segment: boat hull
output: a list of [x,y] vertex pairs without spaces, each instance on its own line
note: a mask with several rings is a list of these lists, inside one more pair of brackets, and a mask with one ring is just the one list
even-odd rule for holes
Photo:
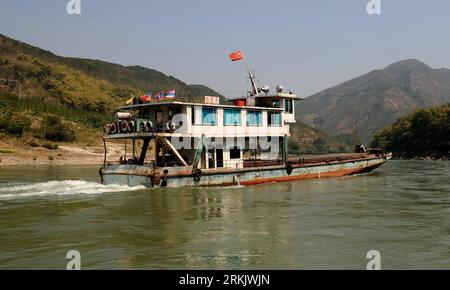
[[253,185],[265,183],[291,181],[298,180],[322,178],[336,177],[366,173],[375,169],[385,163],[388,159],[381,157],[375,157],[352,160],[300,165],[277,166],[237,169],[204,170],[201,175],[194,176],[192,173],[192,168],[173,168],[159,169],[158,172],[167,172],[156,179],[154,176],[154,168],[136,165],[107,165],[99,171],[104,184],[123,184],[131,186],[143,185],[147,187],[170,187],[219,186],[244,185]]

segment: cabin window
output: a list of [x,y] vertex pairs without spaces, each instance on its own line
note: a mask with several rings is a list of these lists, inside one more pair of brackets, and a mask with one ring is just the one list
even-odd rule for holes
[[192,112],[192,124],[197,125],[204,125],[213,126],[217,125],[217,117],[216,108],[209,107],[195,106],[194,105]]
[[193,107],[192,108],[192,124],[195,125],[202,125],[202,107],[200,106],[195,106]]
[[286,113],[292,114],[293,112],[293,101],[290,99],[285,99],[285,104],[284,108]]
[[204,125],[215,126],[217,123],[216,112],[216,108],[208,107],[203,107],[202,110],[202,124]]
[[225,108],[224,111],[224,125],[227,126],[240,126],[241,124],[241,110],[232,108]]
[[262,126],[262,115],[261,111],[249,110],[247,112],[247,126]]
[[240,148],[234,147],[236,148],[230,149],[230,159],[240,159],[241,157],[241,152]]
[[271,126],[281,126],[281,113],[279,112],[268,112],[268,125]]

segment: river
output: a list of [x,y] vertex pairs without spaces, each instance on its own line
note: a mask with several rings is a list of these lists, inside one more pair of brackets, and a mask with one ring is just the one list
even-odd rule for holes
[[368,262],[366,255],[369,250],[380,251],[382,269],[450,269],[450,162],[438,161],[391,161],[368,175],[241,187],[212,188],[148,189],[114,185],[106,186],[99,184],[98,166],[0,167],[0,269],[65,269],[68,261],[66,254],[70,249],[81,253],[81,268],[86,269],[365,269]]

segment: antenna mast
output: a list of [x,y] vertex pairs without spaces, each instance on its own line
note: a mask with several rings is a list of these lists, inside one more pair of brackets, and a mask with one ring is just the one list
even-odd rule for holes
[[252,74],[248,68],[246,63],[246,68],[248,72],[249,78],[251,82],[253,93],[253,95],[257,96],[258,95],[259,95],[256,84],[255,79],[254,73],[252,76]]

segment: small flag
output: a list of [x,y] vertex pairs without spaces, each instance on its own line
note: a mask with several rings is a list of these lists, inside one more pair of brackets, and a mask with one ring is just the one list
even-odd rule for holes
[[174,99],[176,94],[176,90],[171,90],[167,92],[165,96],[166,99]]
[[139,100],[143,103],[147,103],[152,101],[152,99],[150,95],[146,94],[147,95],[143,95],[139,97]]
[[234,52],[233,52],[230,54],[229,55],[230,60],[232,61],[236,61],[243,60],[244,58],[244,57],[243,53],[239,50]]
[[155,96],[155,97],[157,101],[162,101],[160,100],[164,99],[164,91],[162,91],[158,92]]

